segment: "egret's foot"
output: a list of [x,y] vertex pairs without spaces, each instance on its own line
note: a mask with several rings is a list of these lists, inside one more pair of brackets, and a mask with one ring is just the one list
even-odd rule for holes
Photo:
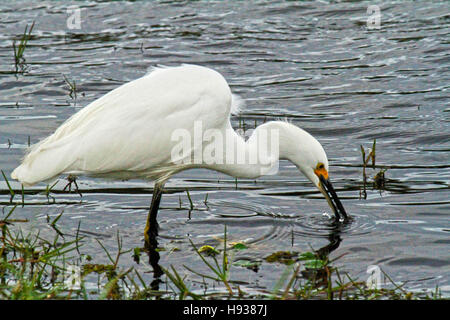
[[80,191],[79,190],[78,185],[76,181],[77,177],[74,175],[69,174],[67,178],[68,183],[67,184],[64,188],[63,191],[65,191],[68,187],[69,194],[71,191],[72,182],[75,186],[75,192],[77,192],[82,198],[82,195]]
[[350,224],[353,220],[353,218],[349,216],[345,217],[333,217],[332,220],[332,225],[336,227],[338,227]]
[[350,216],[346,216],[345,218],[341,219],[341,223],[345,225],[352,223],[354,219]]

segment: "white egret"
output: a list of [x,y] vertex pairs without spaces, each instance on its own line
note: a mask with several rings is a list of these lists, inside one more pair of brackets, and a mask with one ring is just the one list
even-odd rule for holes
[[[310,134],[294,125],[281,121],[272,121],[258,126],[247,141],[231,128],[230,113],[237,103],[226,81],[220,73],[206,67],[191,65],[183,65],[178,67],[155,68],[151,73],[117,88],[91,103],[68,119],[51,135],[32,147],[19,166],[12,172],[11,177],[27,185],[49,180],[62,174],[81,175],[119,179],[142,178],[156,181],[145,231],[146,243],[157,234],[157,214],[164,184],[174,173],[191,168],[205,168],[219,171],[237,178],[255,178],[268,172],[279,159],[288,159],[322,192],[338,220],[342,218],[347,219],[347,215],[329,180],[327,156],[321,144]],[[189,146],[179,156],[173,149],[180,145],[172,137],[177,128],[195,136],[195,125],[200,122],[203,131],[212,130],[216,138],[221,134],[228,137],[223,150],[215,150],[215,161],[189,161],[197,152],[211,145],[213,139],[207,139]],[[258,150],[256,137],[268,130],[276,130],[278,139],[276,154],[269,152],[263,161],[238,163],[235,157],[229,157],[231,151],[251,157]]]

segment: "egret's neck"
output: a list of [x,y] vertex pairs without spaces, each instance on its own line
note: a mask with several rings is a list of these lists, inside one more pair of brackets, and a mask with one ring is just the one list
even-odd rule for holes
[[253,132],[247,141],[229,125],[226,129],[223,153],[219,160],[210,165],[206,165],[206,167],[236,177],[253,179],[263,175],[274,174],[278,172],[278,161],[280,157],[283,158],[283,153],[285,146],[279,143],[285,140],[279,138],[286,133],[282,132],[283,128],[276,125],[276,122],[272,122],[257,127]]

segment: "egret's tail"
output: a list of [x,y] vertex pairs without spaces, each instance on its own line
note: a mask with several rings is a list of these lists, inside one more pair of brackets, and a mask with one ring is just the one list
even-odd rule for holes
[[46,146],[44,139],[44,141],[34,146],[28,154],[24,158],[20,166],[19,166],[11,173],[11,177],[16,180],[27,186],[33,185],[42,181],[47,181],[61,174],[70,164],[67,160],[67,154],[70,154],[70,150],[64,150],[69,146],[62,146],[53,148]]
[[36,182],[36,177],[31,178],[29,173],[31,172],[31,171],[27,165],[23,164],[21,164],[21,165],[14,169],[14,170],[11,174],[11,178],[17,180],[23,184],[27,186],[33,185],[34,184],[38,182],[37,180]]
[[58,175],[51,172],[40,172],[34,168],[37,166],[30,166],[27,164],[22,164],[16,168],[11,174],[11,178],[19,181],[25,186],[31,186],[39,182],[53,180],[51,179]]

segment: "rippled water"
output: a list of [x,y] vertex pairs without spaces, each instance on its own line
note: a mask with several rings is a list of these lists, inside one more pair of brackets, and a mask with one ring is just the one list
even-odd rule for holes
[[[448,2],[409,1],[383,2],[381,6],[381,29],[368,30],[366,26],[368,2],[337,3],[313,2],[115,2],[75,2],[81,9],[81,29],[67,29],[67,2],[18,1],[0,4],[0,168],[8,175],[18,164],[29,142],[34,143],[51,133],[66,119],[87,104],[123,83],[143,76],[152,65],[200,64],[216,69],[226,77],[234,91],[246,100],[246,109],[232,121],[236,127],[243,124],[249,129],[271,119],[286,118],[315,135],[324,146],[330,160],[331,176],[347,210],[355,219],[341,231],[339,247],[331,253],[331,258],[346,254],[335,263],[354,277],[365,280],[368,265],[378,265],[397,282],[407,281],[410,289],[442,287],[444,293],[450,286],[449,225],[450,136],[449,123],[449,18],[450,6]],[[236,257],[259,260],[277,250],[306,251],[326,246],[330,240],[329,208],[323,198],[290,163],[282,162],[280,174],[251,181],[237,180],[214,172],[194,170],[179,174],[167,183],[158,218],[161,229],[160,246],[181,248],[171,253],[162,252],[160,263],[163,267],[185,265],[204,268],[187,241],[189,237],[197,244],[219,244],[226,223],[231,241],[247,241],[251,248]],[[153,185],[142,181],[111,182],[81,177],[78,182],[83,195],[55,193],[56,203],[48,206],[44,195],[27,195],[28,206],[16,209],[16,215],[27,218],[45,234],[54,232],[46,225],[46,217],[64,213],[58,224],[64,233],[74,235],[79,222],[87,240],[84,250],[100,259],[106,259],[94,238],[100,238],[107,248],[116,249],[115,234],[119,229],[126,249],[142,246],[142,236]],[[385,190],[368,190],[367,199],[360,199],[362,176],[360,145],[369,146],[377,138],[377,165],[387,168]],[[232,279],[244,281],[249,288],[272,287],[284,269],[282,265],[262,263],[258,272],[236,267],[232,272]],[[15,75],[12,43],[34,19],[36,23],[25,56],[27,64],[26,73]],[[126,266],[135,266],[151,278],[151,267],[143,262],[137,266],[129,256],[121,261]],[[79,91],[76,102],[71,98],[63,75],[76,82]],[[8,206],[9,196],[6,184],[2,182],[0,188],[2,206]],[[186,189],[190,191],[196,209],[190,212]],[[373,177],[379,170],[367,168],[368,176]],[[62,190],[65,184],[62,179],[55,189]],[[43,190],[46,186],[38,185],[32,190]],[[207,206],[203,203],[208,193]]]

